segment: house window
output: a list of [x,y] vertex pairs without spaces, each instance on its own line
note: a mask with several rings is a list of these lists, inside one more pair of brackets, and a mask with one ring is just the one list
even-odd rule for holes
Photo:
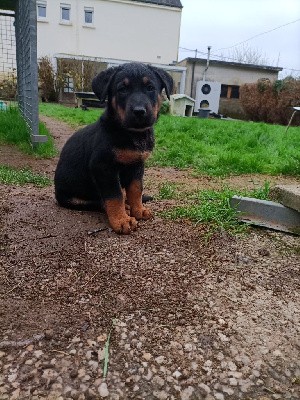
[[84,23],[87,25],[92,25],[94,22],[94,9],[90,7],[84,7]]
[[71,6],[67,4],[61,4],[60,7],[60,16],[61,22],[70,23],[71,11]]
[[226,85],[222,84],[221,87],[221,92],[220,97],[229,99],[232,98],[239,99],[239,86],[235,85]]
[[73,93],[74,91],[74,81],[72,76],[66,75],[64,78],[64,90],[63,88],[64,93]]
[[47,16],[47,5],[46,1],[38,1],[37,4],[37,18],[38,20],[42,20],[46,18]]

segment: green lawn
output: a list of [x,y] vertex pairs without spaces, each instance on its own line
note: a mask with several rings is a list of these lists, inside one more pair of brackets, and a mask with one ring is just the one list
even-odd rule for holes
[[32,184],[39,187],[49,186],[53,182],[48,178],[39,174],[34,173],[28,169],[18,169],[12,168],[8,166],[2,165],[0,163],[0,183],[10,185],[19,185]]
[[[300,175],[300,127],[290,127],[286,134],[284,126],[242,121],[175,117],[162,114],[156,126],[156,147],[148,165],[194,169],[195,173],[219,176],[233,174],[261,173],[275,175],[279,174],[290,175]],[[44,103],[39,106],[42,114],[64,121],[75,127],[94,122],[104,110],[90,108],[87,112],[77,108],[65,107],[61,105]]]
[[96,121],[103,112],[103,109],[95,108],[90,108],[85,111],[80,108],[71,107],[67,107],[59,104],[47,103],[40,103],[39,107],[40,113],[46,116],[65,122],[74,127],[78,127],[84,125],[90,124]]
[[300,127],[291,127],[286,134],[284,126],[239,121],[210,119],[186,118],[170,116],[162,116],[156,127],[156,146],[152,160],[151,165],[168,166],[183,168],[192,168],[199,173],[221,176],[221,175],[254,173],[271,174],[300,175]]
[[30,140],[30,136],[28,128],[18,109],[15,107],[10,107],[5,111],[0,111],[0,144],[2,143],[15,145],[22,151],[28,154],[31,154],[43,158],[47,158],[55,156],[57,152],[54,145],[54,141],[52,137],[48,131],[47,132],[46,126],[42,123],[39,124],[39,130],[40,134],[48,136],[48,142],[40,144],[33,149]]

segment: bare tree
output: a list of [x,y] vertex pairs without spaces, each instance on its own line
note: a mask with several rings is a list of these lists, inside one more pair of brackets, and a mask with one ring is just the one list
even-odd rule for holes
[[248,44],[243,44],[243,45],[235,47],[231,50],[228,53],[228,57],[223,54],[221,55],[221,59],[224,60],[229,60],[241,63],[249,64],[262,65],[270,65],[270,62],[266,56],[266,54],[262,54],[258,49],[251,48]]

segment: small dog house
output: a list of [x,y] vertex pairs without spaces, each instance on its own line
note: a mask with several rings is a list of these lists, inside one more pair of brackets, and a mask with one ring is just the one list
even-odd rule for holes
[[195,103],[195,100],[188,96],[184,94],[175,94],[170,96],[170,112],[172,115],[183,116],[187,116],[191,117],[193,114],[194,107]]

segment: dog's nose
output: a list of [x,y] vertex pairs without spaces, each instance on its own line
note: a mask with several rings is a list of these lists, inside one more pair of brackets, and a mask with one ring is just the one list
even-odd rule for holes
[[136,117],[141,117],[145,116],[146,112],[146,111],[145,107],[140,106],[136,106],[135,108],[134,106],[133,112]]

